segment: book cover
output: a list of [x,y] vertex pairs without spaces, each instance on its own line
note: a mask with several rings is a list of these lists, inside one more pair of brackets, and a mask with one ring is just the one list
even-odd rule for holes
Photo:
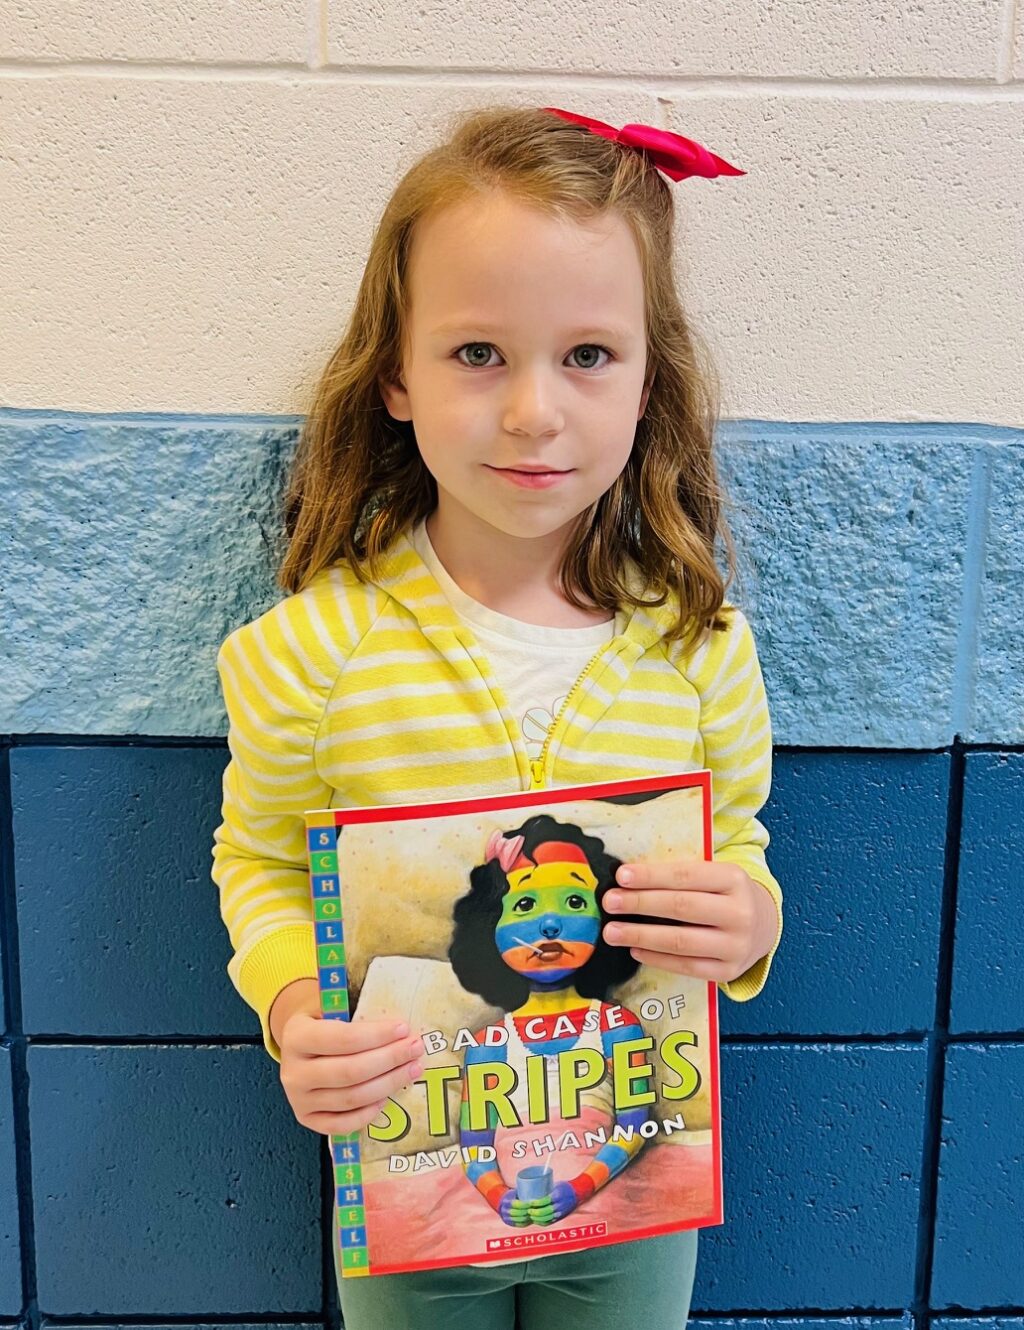
[[722,1208],[716,985],[639,965],[627,950],[604,942],[602,900],[620,863],[711,857],[711,774],[705,771],[451,802],[311,811],[306,818],[322,1012],[326,1019],[398,1018],[423,1035],[426,1052],[423,1075],[389,1100],[376,1120],[361,1132],[331,1138],[335,1190],[334,1237],[342,1277],[520,1259],[721,1223]]

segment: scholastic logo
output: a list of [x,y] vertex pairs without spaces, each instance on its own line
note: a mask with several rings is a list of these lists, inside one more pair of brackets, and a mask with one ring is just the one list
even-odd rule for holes
[[486,1251],[492,1252],[543,1247],[553,1248],[568,1243],[605,1236],[607,1232],[607,1222],[597,1222],[554,1231],[544,1231],[531,1234],[526,1233],[488,1240],[486,1244]]

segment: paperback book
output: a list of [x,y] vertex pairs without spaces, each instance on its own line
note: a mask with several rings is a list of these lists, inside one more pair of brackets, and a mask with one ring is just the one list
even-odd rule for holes
[[364,1131],[332,1138],[336,1261],[343,1278],[521,1259],[721,1223],[722,1204],[716,985],[639,965],[627,949],[605,942],[603,898],[620,863],[711,857],[711,777],[706,771],[449,802],[311,811],[306,819],[322,1013],[327,1020],[395,1018],[424,1036],[423,1074],[389,1100]]

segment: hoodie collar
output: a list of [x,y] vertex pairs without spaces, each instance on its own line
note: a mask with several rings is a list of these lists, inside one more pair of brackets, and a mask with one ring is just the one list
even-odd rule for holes
[[[407,533],[402,532],[393,543],[382,560],[375,585],[414,616],[422,629],[429,634],[461,631],[462,623],[440,586],[414,547]],[[620,609],[615,616],[615,636],[626,640],[642,651],[655,644],[664,636],[675,616],[674,597],[670,597],[663,605]],[[638,567],[630,564],[629,585],[639,596],[642,583]]]

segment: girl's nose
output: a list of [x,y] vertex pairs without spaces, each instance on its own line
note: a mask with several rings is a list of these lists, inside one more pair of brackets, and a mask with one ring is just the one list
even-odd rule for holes
[[557,433],[562,429],[564,423],[561,411],[555,399],[553,385],[541,373],[524,373],[515,377],[511,384],[504,414],[503,426],[508,433],[536,437]]
[[559,936],[562,930],[562,920],[558,915],[550,914],[544,917],[540,923],[540,932],[546,939],[553,940]]

